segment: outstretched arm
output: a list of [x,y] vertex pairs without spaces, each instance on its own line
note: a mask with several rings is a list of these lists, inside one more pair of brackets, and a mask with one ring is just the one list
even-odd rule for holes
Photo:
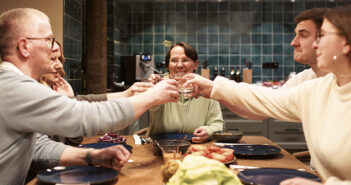
[[[187,74],[184,78],[188,79],[184,86],[188,86],[193,85],[195,89],[193,93],[193,96],[197,97],[198,96],[203,96],[209,98],[211,94],[214,84],[214,82],[208,79],[196,74],[192,73],[193,74]],[[256,120],[260,120],[267,119],[267,117],[261,116],[259,116],[245,108],[246,107],[240,107],[236,105],[234,105],[230,103],[225,100],[219,100],[219,102],[231,111],[236,114],[242,117],[249,119]]]
[[131,87],[126,90],[122,92],[111,93],[107,93],[107,98],[108,100],[122,98],[130,97],[139,93],[145,92],[146,91],[150,88],[154,86],[153,85],[152,83],[142,82],[135,82]]
[[62,154],[60,161],[60,165],[65,166],[90,165],[96,166],[100,166],[109,168],[113,168],[115,170],[119,171],[128,160],[130,157],[130,152],[121,145],[113,146],[101,149],[90,149],[70,147],[66,148]]

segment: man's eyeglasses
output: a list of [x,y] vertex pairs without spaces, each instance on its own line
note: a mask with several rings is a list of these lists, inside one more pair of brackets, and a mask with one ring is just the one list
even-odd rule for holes
[[323,37],[328,34],[333,34],[340,35],[340,33],[338,32],[318,32],[316,39],[316,42],[319,43],[322,37]]
[[51,49],[54,47],[55,39],[54,37],[42,38],[27,37],[26,38],[26,39],[31,40],[41,40],[50,41],[51,45]]

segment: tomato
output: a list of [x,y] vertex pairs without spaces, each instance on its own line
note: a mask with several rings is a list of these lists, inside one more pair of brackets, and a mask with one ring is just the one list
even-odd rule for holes
[[217,160],[221,162],[226,162],[227,159],[226,158],[224,155],[217,153],[211,153],[211,158]]
[[204,145],[191,145],[190,148],[192,151],[207,151],[207,147]]
[[225,152],[221,154],[224,155],[226,158],[226,162],[232,161],[234,158],[233,152]]
[[210,146],[207,146],[208,151],[213,152],[220,153],[221,148],[213,145],[208,145]]
[[205,152],[203,151],[197,151],[190,153],[193,155],[198,155],[205,156]]
[[219,149],[223,152],[222,153],[228,152],[232,152],[233,154],[234,150],[233,149],[225,148],[224,148]]

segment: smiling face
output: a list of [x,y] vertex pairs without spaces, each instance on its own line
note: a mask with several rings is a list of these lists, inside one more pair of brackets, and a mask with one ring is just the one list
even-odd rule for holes
[[[63,77],[61,75],[63,68],[62,62],[58,59],[61,57],[61,52],[60,47],[56,47],[59,49],[54,50],[54,58],[52,59],[54,62],[53,70],[49,73],[44,75],[45,81],[49,86],[50,86],[55,83],[58,82],[59,78],[59,77]],[[57,45],[57,43],[54,44]]]
[[294,60],[299,63],[303,64],[307,64],[309,65],[317,63],[315,51],[312,45],[316,38],[317,34],[317,28],[315,23],[311,20],[305,20],[298,23],[295,29],[295,33],[296,35],[292,41],[290,46],[294,47]]
[[176,47],[173,47],[170,53],[170,56],[168,68],[170,73],[170,76],[171,78],[175,76],[182,76],[189,73],[193,73],[198,66],[198,61],[193,61],[190,57],[186,56],[185,52],[183,47],[179,46],[174,46]]
[[347,45],[346,43],[346,39],[344,37],[340,36],[337,28],[326,19],[324,19],[321,29],[320,38],[318,44],[316,41],[314,44],[315,50],[316,48],[316,52],[318,63],[318,69],[319,67],[322,71],[329,72],[336,72],[336,65],[333,58],[336,56],[336,61],[340,62],[339,58],[343,55],[343,51]]

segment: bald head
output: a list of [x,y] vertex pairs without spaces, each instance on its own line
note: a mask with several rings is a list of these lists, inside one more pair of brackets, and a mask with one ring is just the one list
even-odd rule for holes
[[5,12],[0,15],[0,53],[2,58],[7,55],[11,54],[14,48],[16,48],[16,41],[18,37],[25,36],[30,36],[31,32],[36,32],[38,28],[35,23],[39,18],[41,21],[45,21],[49,23],[49,18],[42,12],[38,10],[30,8],[15,8],[17,9],[12,9]]

